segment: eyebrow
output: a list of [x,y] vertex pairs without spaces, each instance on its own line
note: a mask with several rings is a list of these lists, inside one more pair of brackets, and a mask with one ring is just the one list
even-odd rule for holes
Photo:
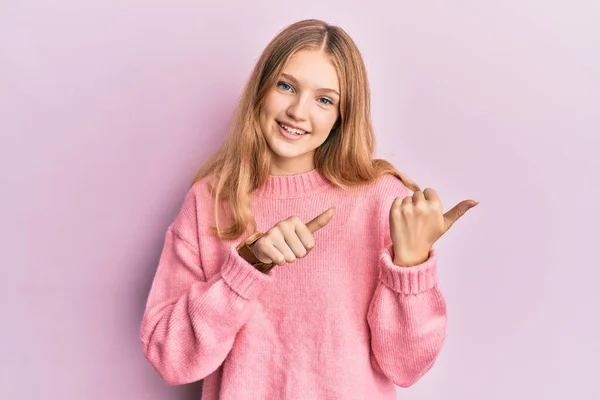
[[[292,75],[286,73],[282,73],[282,76],[292,81],[297,84],[299,83],[297,79]],[[341,97],[338,91],[328,88],[322,88],[318,90],[325,91],[335,93],[336,95]]]

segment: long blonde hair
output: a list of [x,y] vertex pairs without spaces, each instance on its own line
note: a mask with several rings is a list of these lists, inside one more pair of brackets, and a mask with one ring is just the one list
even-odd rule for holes
[[[343,29],[315,19],[309,19],[294,23],[278,33],[261,54],[243,91],[223,145],[205,161],[194,178],[193,183],[210,176],[209,188],[214,199],[215,226],[210,228],[222,239],[229,240],[239,238],[250,224],[256,230],[256,224],[251,207],[250,194],[266,183],[269,177],[271,154],[258,122],[258,115],[267,93],[274,85],[287,60],[298,51],[308,49],[325,51],[330,57],[338,73],[341,93],[339,117],[327,139],[315,152],[315,168],[333,185],[343,189],[353,186],[371,182],[386,174],[394,175],[413,191],[419,189],[416,184],[386,160],[374,159],[375,142],[370,113],[370,90],[362,55],[352,39]],[[226,203],[232,219],[231,225],[224,228],[219,227],[219,207]]]

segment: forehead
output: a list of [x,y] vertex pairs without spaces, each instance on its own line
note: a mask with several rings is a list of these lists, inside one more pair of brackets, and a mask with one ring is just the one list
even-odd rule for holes
[[325,52],[318,50],[303,50],[294,54],[288,61],[282,70],[282,73],[292,75],[301,83],[309,86],[315,89],[326,88],[339,91],[339,84],[337,71],[330,58]]

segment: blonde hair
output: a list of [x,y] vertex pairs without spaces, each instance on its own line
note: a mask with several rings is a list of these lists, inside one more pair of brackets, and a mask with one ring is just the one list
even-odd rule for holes
[[[269,177],[271,154],[267,143],[260,129],[258,116],[266,95],[271,90],[288,59],[297,52],[303,50],[321,50],[328,54],[338,73],[340,84],[340,112],[339,117],[327,139],[315,152],[314,160],[316,169],[333,185],[342,189],[371,182],[386,174],[393,174],[412,190],[420,190],[416,184],[387,161],[373,158],[375,142],[370,113],[370,90],[362,55],[352,39],[343,29],[315,19],[309,19],[294,23],[278,33],[266,47],[259,58],[243,91],[223,145],[205,161],[194,178],[193,183],[207,177],[212,178],[209,186],[214,202],[215,226],[210,228],[222,239],[229,240],[239,238],[250,224],[256,230],[256,224],[251,207],[250,194],[266,183]],[[226,203],[231,214],[232,224],[224,228],[219,227],[218,208]]]

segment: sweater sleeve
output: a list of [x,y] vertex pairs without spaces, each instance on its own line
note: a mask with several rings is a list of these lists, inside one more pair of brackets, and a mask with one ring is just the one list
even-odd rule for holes
[[171,385],[185,384],[201,380],[217,369],[222,363],[231,349],[237,333],[251,316],[255,299],[262,290],[272,281],[272,277],[255,269],[238,255],[233,245],[229,248],[220,272],[207,281],[200,259],[198,235],[197,201],[191,192],[186,198],[180,213],[167,231],[161,255],[147,301],[140,329],[142,348],[145,357],[164,380]]
[[435,247],[431,249],[428,259],[422,264],[410,267],[397,266],[393,263],[394,255],[389,230],[389,208],[395,196],[391,195],[384,199],[380,225],[383,235],[383,249],[379,258],[379,281],[371,301],[367,318],[371,333],[371,360],[374,368],[385,375],[399,387],[410,387],[432,368],[441,350],[446,336],[447,320],[446,302],[439,286],[437,271],[437,254]]
[[368,321],[371,332],[371,355],[373,366],[400,387],[407,387],[417,382],[432,367],[440,352],[446,335],[447,320],[445,299],[438,285],[436,269],[437,257],[434,248],[430,253],[429,259],[420,265],[409,267],[400,267],[393,264],[393,250],[389,248],[383,252],[380,260],[381,264],[380,280],[371,302],[368,314]]

